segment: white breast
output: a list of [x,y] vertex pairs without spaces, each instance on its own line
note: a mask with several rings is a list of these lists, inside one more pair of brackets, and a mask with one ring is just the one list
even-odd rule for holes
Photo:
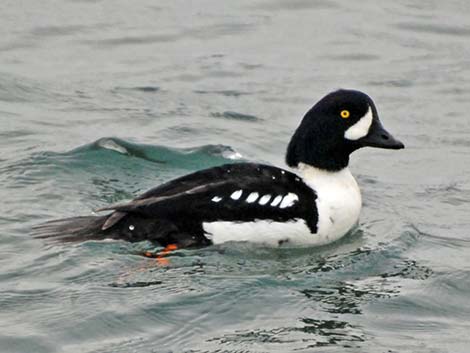
[[343,236],[357,224],[362,204],[361,194],[356,181],[350,172],[348,168],[335,172],[330,172],[312,167],[301,163],[299,167],[303,175],[304,182],[317,192],[317,198],[316,202],[318,211],[318,230],[315,236],[318,237],[319,244],[326,244],[335,241]]

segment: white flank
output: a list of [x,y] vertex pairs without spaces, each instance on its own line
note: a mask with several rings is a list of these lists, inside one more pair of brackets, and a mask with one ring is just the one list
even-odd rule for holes
[[286,247],[293,246],[299,246],[307,244],[314,245],[319,238],[314,234],[311,234],[309,229],[302,218],[288,222],[275,222],[264,220],[258,220],[251,222],[245,222],[241,223],[233,222],[221,222],[203,223],[204,231],[208,233],[207,236],[215,244],[219,244],[232,241],[252,242],[269,246],[276,247],[281,244]]
[[344,136],[346,139],[353,140],[357,140],[367,135],[371,126],[373,118],[372,112],[370,107],[369,106],[367,113],[361,118],[353,125],[346,130]]
[[297,195],[292,193],[288,193],[283,199],[279,207],[282,209],[284,208],[291,207],[295,202],[299,200]]
[[281,194],[280,196],[279,194],[272,202],[270,205],[274,207],[275,207],[281,202],[282,198]]
[[216,196],[215,196],[210,200],[216,203],[220,202],[222,199],[222,197]]
[[259,195],[257,192],[253,192],[247,197],[246,202],[248,203],[252,203],[256,201],[258,199]]
[[262,196],[258,203],[261,205],[265,205],[271,198],[271,195],[269,194]]
[[234,200],[238,200],[241,196],[243,192],[243,190],[240,190],[233,192],[230,197]]

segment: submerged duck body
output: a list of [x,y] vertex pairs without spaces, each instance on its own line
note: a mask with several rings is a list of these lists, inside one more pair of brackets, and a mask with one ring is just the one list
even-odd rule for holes
[[403,144],[395,139],[382,127],[373,101],[362,92],[350,90],[339,90],[326,96],[307,112],[291,140],[287,150],[286,161],[293,171],[262,164],[250,163],[229,164],[200,171],[175,179],[150,190],[130,202],[108,206],[98,211],[113,211],[105,216],[78,217],[49,222],[38,227],[38,236],[46,238],[51,237],[67,241],[79,241],[111,238],[134,242],[148,240],[163,246],[175,244],[181,247],[202,246],[230,241],[246,241],[275,246],[287,244],[295,246],[302,245],[316,246],[330,243],[342,237],[357,224],[361,208],[361,194],[358,186],[348,167],[350,153],[362,147],[368,146],[393,149],[404,148]]

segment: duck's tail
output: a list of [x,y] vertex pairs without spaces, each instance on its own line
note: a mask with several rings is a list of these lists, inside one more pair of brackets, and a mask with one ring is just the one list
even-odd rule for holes
[[85,216],[62,219],[50,221],[33,227],[33,236],[37,238],[52,238],[52,240],[67,242],[74,242],[92,240],[102,240],[107,237],[102,229],[103,226],[108,218],[108,214],[104,216]]

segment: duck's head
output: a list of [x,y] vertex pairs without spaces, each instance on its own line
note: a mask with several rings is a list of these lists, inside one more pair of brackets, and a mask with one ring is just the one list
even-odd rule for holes
[[389,149],[403,149],[404,145],[383,128],[373,101],[369,96],[359,91],[341,89],[325,96],[307,112],[292,138],[287,149],[286,162],[290,167],[297,167],[300,162],[319,168],[331,171],[341,170],[347,166],[349,161],[349,155],[354,151],[365,146]]

